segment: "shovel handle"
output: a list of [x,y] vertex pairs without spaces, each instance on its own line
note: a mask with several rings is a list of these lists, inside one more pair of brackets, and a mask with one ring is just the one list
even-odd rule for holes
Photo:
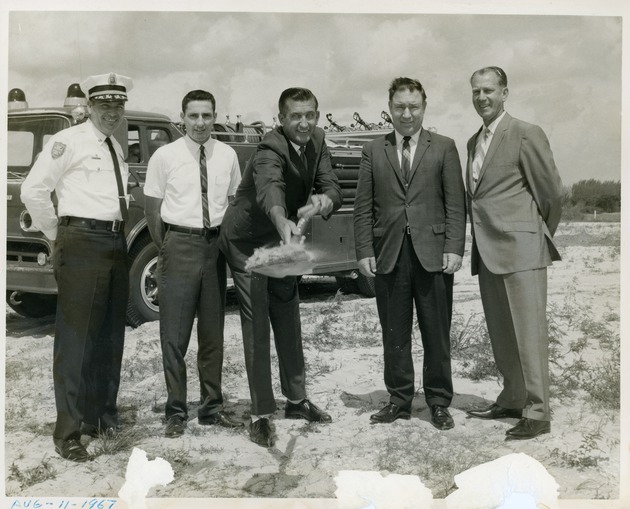
[[308,223],[313,216],[319,211],[320,207],[321,206],[313,204],[309,204],[304,206],[299,209],[297,214],[300,219],[297,224],[298,235],[302,235]]

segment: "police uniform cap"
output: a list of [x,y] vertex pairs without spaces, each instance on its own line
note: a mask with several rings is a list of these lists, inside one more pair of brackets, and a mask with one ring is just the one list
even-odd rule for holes
[[133,82],[131,78],[113,73],[92,76],[88,77],[81,85],[81,89],[85,92],[90,100],[98,100],[113,101],[118,100],[127,101],[127,92],[133,88]]

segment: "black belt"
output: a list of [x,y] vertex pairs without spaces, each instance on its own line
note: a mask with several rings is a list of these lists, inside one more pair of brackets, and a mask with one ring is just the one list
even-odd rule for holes
[[120,220],[109,221],[78,217],[68,216],[64,216],[60,218],[60,224],[66,226],[80,227],[85,229],[96,230],[105,230],[117,233],[124,230],[124,222]]
[[208,228],[199,228],[187,227],[165,223],[166,230],[169,230],[185,234],[202,236],[207,238],[219,234],[220,226]]

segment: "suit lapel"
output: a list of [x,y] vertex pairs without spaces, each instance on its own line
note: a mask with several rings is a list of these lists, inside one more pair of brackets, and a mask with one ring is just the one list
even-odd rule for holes
[[393,130],[392,132],[386,135],[384,144],[385,154],[391,166],[397,177],[402,184],[403,181],[402,172],[398,158],[395,133]]
[[473,136],[468,142],[467,147],[468,158],[467,161],[467,172],[466,177],[468,185],[469,192],[472,196],[476,189],[475,184],[473,180],[472,163],[474,158],[474,152],[476,144],[476,140],[478,136],[482,129],[481,127]]
[[497,126],[491,142],[483,162],[479,175],[479,180],[480,182],[489,164],[501,143],[505,135],[505,133],[508,129],[511,118],[507,112]]
[[427,149],[430,145],[431,139],[430,133],[424,129],[422,129],[418,141],[415,152],[413,161],[411,167],[409,181],[410,183],[413,178]]

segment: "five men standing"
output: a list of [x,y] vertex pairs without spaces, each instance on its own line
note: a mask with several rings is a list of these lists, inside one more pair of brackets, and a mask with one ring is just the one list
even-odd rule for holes
[[[183,98],[181,116],[187,135],[157,150],[149,162],[144,190],[149,231],[159,250],[160,334],[167,391],[165,436],[182,436],[188,419],[185,356],[196,315],[199,346],[197,359],[201,394],[198,422],[229,427],[242,426],[224,413],[221,383],[227,257],[239,301],[247,373],[252,403],[251,440],[267,448],[275,443],[269,420],[276,408],[271,379],[270,338],[273,327],[286,417],[329,423],[333,418],[306,398],[297,277],[273,278],[245,271],[245,263],[256,247],[299,241],[298,210],[308,204],[326,220],[343,200],[322,131],[316,126],[319,116],[317,99],[308,88],[287,88],[278,103],[280,126],[265,134],[241,179],[236,151],[211,137],[216,114],[215,98],[209,92],[194,89]],[[128,287],[127,248],[125,238],[127,168],[121,146],[111,136],[122,121],[131,79],[113,73],[89,78],[82,87],[87,90],[91,115],[87,122],[56,133],[45,148],[22,186],[22,199],[36,224],[54,244],[54,269],[59,291],[53,367],[57,420],[53,437],[57,453],[68,460],[85,461],[90,457],[80,441],[81,433],[115,432],[119,425],[116,402],[120,377]],[[466,196],[454,140],[425,130],[422,125],[427,102],[425,91],[418,80],[397,77],[389,88],[389,107],[395,131],[364,145],[354,212],[354,234],[360,272],[376,279],[376,298],[384,345],[384,381],[390,396],[389,404],[369,418],[375,424],[410,418],[415,378],[411,347],[414,304],[424,346],[423,387],[432,425],[444,431],[455,426],[448,409],[453,395],[450,359],[450,331],[453,297],[453,274],[460,268],[464,251]],[[496,363],[504,378],[504,388],[494,404],[467,414],[484,419],[523,417],[506,435],[512,439],[528,439],[550,431],[548,344],[546,319],[547,267],[560,258],[552,238],[560,219],[562,186],[545,133],[538,127],[513,118],[503,110],[508,96],[507,77],[498,66],[477,70],[471,77],[474,107],[483,120],[483,128],[468,141],[467,198],[472,228],[472,273],[479,275],[480,292]],[[51,198],[53,191],[58,195],[58,220]]]
[[423,382],[425,398],[431,414],[431,422],[437,429],[451,429],[455,425],[448,410],[453,394],[450,358],[450,331],[452,308],[454,272],[460,268],[465,245],[465,194],[458,152],[452,139],[428,131],[422,127],[426,104],[426,94],[420,82],[409,78],[396,78],[389,88],[389,107],[395,131],[364,145],[354,210],[354,228],[356,252],[360,270],[366,277],[375,277],[376,301],[383,335],[385,384],[390,395],[390,403],[370,417],[371,423],[390,423],[400,418],[409,419],[414,395],[414,369],[412,355],[413,308],[415,303],[424,351]]
[[218,424],[225,427],[237,427],[243,424],[231,420],[222,410],[221,378],[223,358],[223,342],[226,283],[226,261],[218,246],[218,238],[223,217],[241,179],[237,155],[232,147],[211,138],[216,114],[216,103],[212,93],[194,89],[183,98],[181,117],[186,133],[184,137],[158,149],[149,160],[144,190],[146,215],[151,236],[159,248],[158,265],[158,287],[160,298],[160,334],[167,391],[165,436],[172,438],[183,434],[188,420],[185,355],[188,348],[195,315],[197,319],[198,346],[197,363],[200,383],[201,403],[198,409],[199,424]]
[[473,418],[492,419],[507,417],[522,417],[518,424],[506,432],[509,439],[528,439],[550,431],[549,386],[549,344],[546,313],[547,291],[547,267],[561,258],[552,239],[560,220],[561,212],[562,185],[547,138],[541,128],[511,117],[503,108],[508,96],[507,77],[500,67],[487,67],[474,72],[471,79],[473,105],[483,120],[483,127],[468,141],[467,194],[473,237],[471,268],[473,275],[478,274],[481,297],[496,364],[504,379],[504,386],[495,403],[485,408],[467,411]]

